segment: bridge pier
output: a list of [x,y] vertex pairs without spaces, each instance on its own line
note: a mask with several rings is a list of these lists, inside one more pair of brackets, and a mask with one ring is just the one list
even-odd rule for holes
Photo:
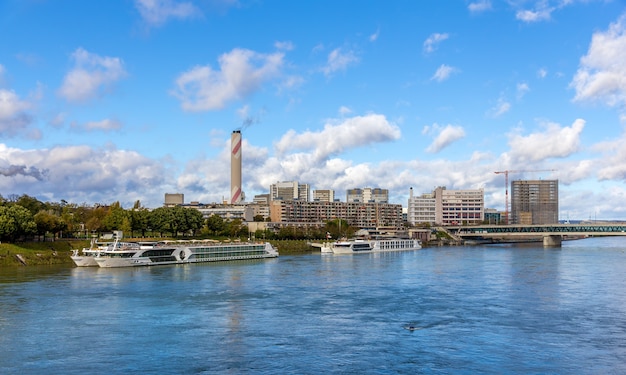
[[546,247],[561,247],[562,237],[561,235],[548,235],[543,237],[543,246]]

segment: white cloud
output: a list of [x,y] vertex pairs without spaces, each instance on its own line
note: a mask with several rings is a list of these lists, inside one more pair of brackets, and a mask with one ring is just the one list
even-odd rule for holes
[[609,106],[626,106],[626,14],[623,14],[615,23],[611,24],[606,32],[596,32],[593,37],[587,54],[581,58],[579,68],[570,84],[576,91],[574,101],[600,101]]
[[139,12],[143,20],[150,25],[155,26],[160,26],[172,18],[179,19],[186,19],[201,15],[201,11],[190,2],[179,2],[171,0],[135,0],[135,6]]
[[341,106],[339,109],[339,113],[341,116],[345,116],[350,114],[352,111],[349,107],[345,106]]
[[492,108],[488,111],[488,115],[493,118],[496,118],[508,112],[511,108],[511,103],[502,98],[499,98],[497,104]]
[[443,127],[437,124],[433,124],[432,126],[426,126],[421,133],[426,134],[436,134],[436,136],[431,144],[427,147],[426,151],[430,153],[437,153],[451,144],[456,141],[465,137],[465,131],[462,126],[447,125]]
[[554,123],[550,123],[544,124],[545,131],[531,134],[527,136],[523,136],[519,134],[509,134],[509,140],[510,152],[508,155],[513,163],[523,164],[529,162],[536,162],[552,158],[564,158],[571,155],[579,150],[580,146],[580,137],[585,125],[585,121],[581,119],[577,119],[570,127],[562,127]]
[[547,69],[543,68],[540,68],[537,72],[537,76],[542,79],[546,77],[548,73]]
[[425,53],[432,53],[437,47],[441,42],[449,38],[449,34],[445,33],[433,33],[424,41],[423,45],[423,49]]
[[285,42],[275,42],[274,44],[275,48],[279,50],[290,51],[294,49],[295,47],[292,42],[288,41],[283,41]]
[[88,122],[83,125],[86,130],[101,130],[106,131],[113,130],[117,130],[121,129],[122,125],[118,120],[108,119],[104,119],[100,121],[94,121]]
[[271,54],[263,54],[245,49],[234,49],[230,52],[224,54],[219,57],[220,70],[214,70],[209,66],[197,66],[181,74],[176,80],[176,86],[172,94],[181,100],[181,105],[184,110],[191,111],[202,111],[223,109],[230,101],[243,99],[259,89],[263,83],[276,77],[280,74],[284,61],[284,54],[279,52]]
[[458,72],[458,69],[455,68],[444,64],[442,64],[431,78],[431,80],[434,80],[440,82],[447,80],[452,74]]
[[371,42],[375,42],[378,38],[380,34],[380,30],[378,29],[377,31],[369,36],[369,41]]
[[624,146],[626,143],[626,132],[618,139],[601,143],[594,146],[594,148],[603,154],[602,161],[597,167],[597,175],[600,180],[619,180],[626,181],[626,149]]
[[401,133],[399,128],[387,120],[384,115],[373,114],[337,120],[332,120],[325,124],[324,129],[318,132],[308,131],[299,134],[292,130],[288,132],[274,145],[280,155],[294,150],[313,150],[315,160],[324,160],[332,155],[336,155],[347,150],[368,145],[379,142],[386,142],[399,139]]
[[[35,196],[43,196],[52,201],[66,200],[74,203],[89,202],[99,202],[108,203],[118,200],[131,204],[137,199],[148,199],[152,207],[160,207],[163,197],[163,189],[168,189],[168,182],[171,178],[163,160],[151,160],[133,151],[111,149],[95,149],[85,146],[56,147],[49,149],[41,149],[25,150],[8,147],[4,144],[0,144],[0,168],[4,171],[19,171],[8,178],[0,178],[0,190],[4,191],[17,192]],[[35,179],[39,180],[36,184],[32,184]]]
[[338,71],[345,70],[351,65],[359,62],[359,59],[356,55],[354,51],[345,51],[340,48],[336,48],[328,54],[327,63],[322,69],[322,71],[327,77]]
[[32,122],[32,117],[27,111],[32,108],[32,104],[19,98],[19,97],[14,91],[10,90],[0,89],[0,135],[4,137],[11,137],[24,132]]
[[478,13],[493,9],[492,8],[492,5],[490,0],[480,0],[470,3],[468,6],[469,11],[472,13]]
[[526,93],[530,92],[530,88],[528,84],[526,83],[518,83],[516,87],[517,89],[517,98],[520,99],[524,97]]
[[546,7],[541,7],[541,5],[538,9],[534,10],[521,10],[517,11],[516,15],[516,19],[520,20],[527,23],[531,23],[536,22],[549,20],[551,18],[551,14],[554,10],[554,8]]
[[58,91],[59,95],[72,102],[79,102],[88,100],[100,95],[107,90],[117,81],[126,76],[122,60],[115,57],[102,57],[96,54],[91,53],[79,47],[72,55],[75,65],[73,69],[65,75],[62,85]]

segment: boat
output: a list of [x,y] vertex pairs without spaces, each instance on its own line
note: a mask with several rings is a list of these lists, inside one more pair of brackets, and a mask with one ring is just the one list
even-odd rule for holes
[[400,251],[418,250],[421,249],[421,242],[415,239],[387,238],[389,239],[362,240],[364,239],[343,240],[332,243],[329,246],[330,250],[335,254],[350,254],[373,253]]
[[121,242],[116,241],[115,245],[99,253],[95,260],[100,268],[105,268],[145,266],[223,261],[258,259],[278,257],[278,253],[271,244],[267,243],[246,242],[218,243],[211,241],[173,242],[143,243]]
[[93,238],[91,244],[89,248],[84,248],[81,250],[77,249],[73,249],[70,257],[77,267],[98,267],[98,264],[95,260],[99,253],[107,248],[108,244],[97,243]]

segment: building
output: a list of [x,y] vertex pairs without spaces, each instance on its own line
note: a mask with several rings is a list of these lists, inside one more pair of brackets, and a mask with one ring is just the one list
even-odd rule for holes
[[310,195],[310,186],[307,184],[300,184],[296,181],[287,181],[283,182],[278,182],[270,186],[270,200],[273,201],[278,200],[287,201],[298,200],[308,202]]
[[326,202],[332,202],[335,200],[334,195],[334,190],[314,190],[313,193],[313,201]]
[[438,187],[431,193],[422,194],[421,196],[413,196],[413,191],[411,187],[407,208],[407,221],[412,225],[416,225],[422,223],[428,223],[434,225],[471,225],[482,224],[484,220],[484,189],[456,190],[448,190],[444,187]]
[[246,198],[242,190],[242,138],[240,129],[232,132],[231,139],[231,193],[230,204],[237,204],[241,202]]
[[338,219],[345,220],[350,226],[367,229],[372,229],[385,226],[388,227],[399,227],[403,225],[402,214],[402,205],[397,204],[379,203],[350,203],[334,201],[335,202],[308,202],[295,200],[289,201],[283,201],[277,200],[270,203],[270,216],[272,222],[291,223],[299,223],[322,224],[328,221]]
[[473,225],[482,224],[484,220],[484,189],[448,190],[444,187],[439,187],[434,190],[434,195],[436,202],[435,223],[441,225]]
[[357,188],[353,189],[348,189],[346,196],[346,202],[351,203],[388,203],[389,199],[389,194],[388,189],[374,188]]
[[436,220],[436,200],[433,193],[426,193],[419,196],[413,196],[413,189],[411,186],[409,196],[409,200],[407,206],[407,222],[413,225],[424,223],[435,224]]
[[558,180],[517,180],[511,182],[511,224],[530,224],[534,225],[549,224],[554,224],[558,223],[558,212],[559,208],[558,201]]
[[177,206],[185,204],[184,203],[184,194],[180,193],[165,193],[164,202],[164,206],[167,207],[173,207]]

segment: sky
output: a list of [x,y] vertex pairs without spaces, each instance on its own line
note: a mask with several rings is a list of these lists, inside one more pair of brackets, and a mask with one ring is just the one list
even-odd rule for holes
[[559,219],[626,219],[626,0],[472,0],[426,1],[237,0],[0,0],[0,195],[27,194],[43,201],[88,204],[119,202],[128,209],[138,200],[147,208],[162,207],[165,193],[184,193],[185,202],[219,203],[230,196],[230,135],[240,129],[243,137],[243,189],[249,202],[257,194],[268,193],[271,183],[296,180],[317,189],[334,189],[337,198],[345,201],[346,188],[380,187],[389,190],[390,202],[406,206],[411,186],[416,196],[444,185],[448,189],[484,189],[486,208],[505,210],[505,174],[493,172],[509,171],[509,179],[559,179]]

